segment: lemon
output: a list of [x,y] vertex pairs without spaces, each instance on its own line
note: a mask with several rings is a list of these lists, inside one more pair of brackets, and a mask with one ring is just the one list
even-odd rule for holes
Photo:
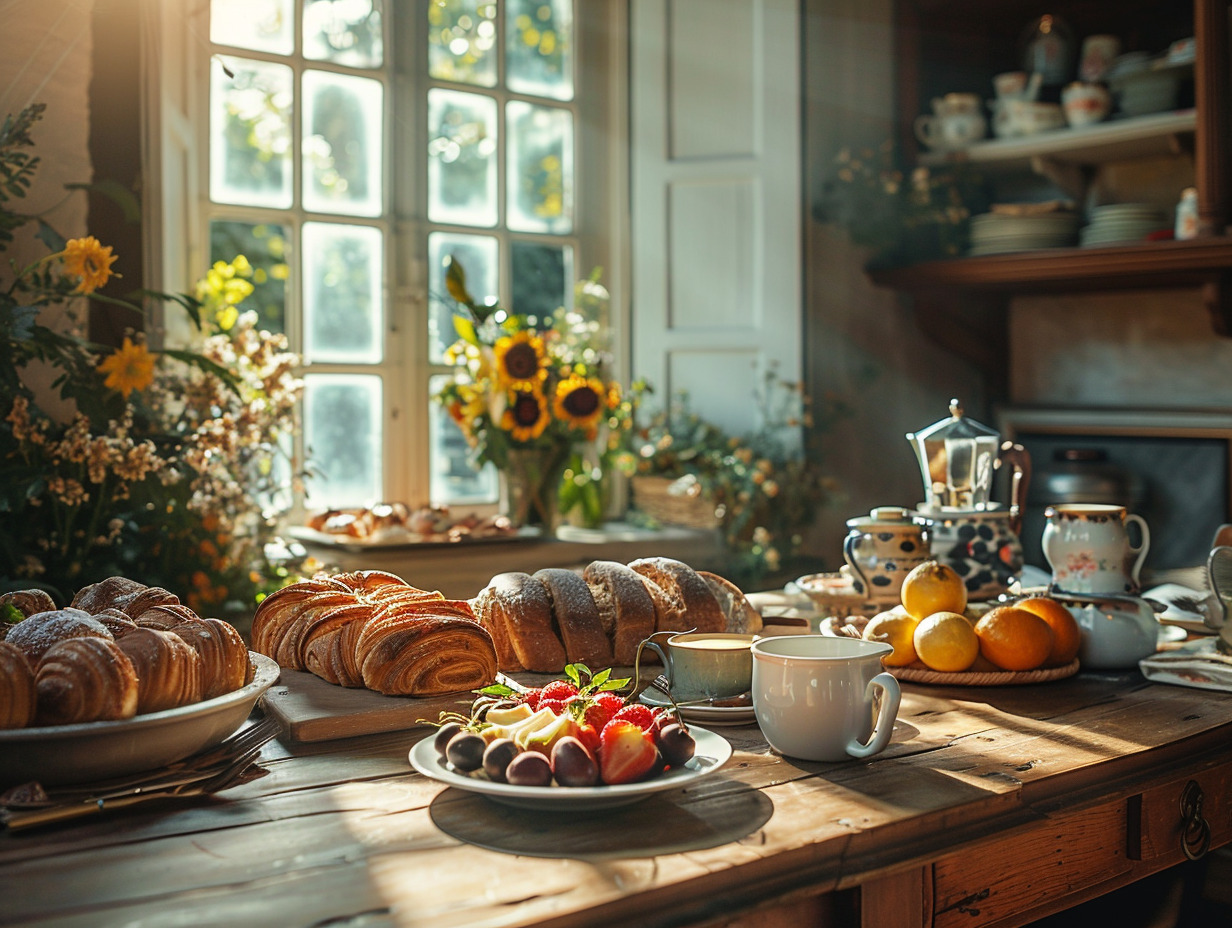
[[914,567],[903,580],[900,596],[903,606],[909,614],[920,620],[939,612],[963,613],[967,606],[967,591],[962,579],[952,567],[934,560],[929,560]]
[[891,645],[894,651],[883,659],[884,666],[905,666],[916,661],[916,654],[913,644],[913,634],[917,623],[916,619],[909,615],[892,611],[887,611],[874,616],[865,627],[863,634],[864,640],[883,642]]
[[971,622],[962,614],[952,611],[939,611],[919,621],[913,634],[913,646],[920,660],[932,670],[943,672],[961,672],[970,668],[980,653],[980,641]]

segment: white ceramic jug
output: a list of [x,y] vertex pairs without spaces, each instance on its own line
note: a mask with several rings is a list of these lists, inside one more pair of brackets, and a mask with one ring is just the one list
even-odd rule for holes
[[[1139,588],[1139,572],[1149,549],[1150,531],[1142,516],[1127,513],[1125,507],[1106,504],[1074,503],[1049,506],[1045,511],[1046,522],[1042,538],[1043,553],[1052,569],[1052,589],[1061,593],[1087,595],[1136,593]],[[1140,538],[1136,546],[1130,539],[1129,525],[1136,525]]]

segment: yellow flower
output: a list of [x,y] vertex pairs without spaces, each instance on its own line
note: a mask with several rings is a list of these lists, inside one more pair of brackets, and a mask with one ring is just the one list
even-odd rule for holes
[[63,255],[65,267],[69,274],[80,277],[81,281],[77,289],[79,293],[88,294],[103,286],[114,273],[110,268],[116,259],[111,246],[103,246],[93,235],[82,239],[72,239],[67,242]]
[[546,398],[538,388],[524,389],[514,389],[509,396],[509,402],[501,418],[501,428],[510,433],[514,440],[522,442],[532,441],[542,435],[550,419],[550,415]]
[[588,378],[574,373],[559,384],[556,391],[553,408],[556,416],[576,428],[586,430],[589,437],[593,437],[604,406],[604,385],[596,378]]
[[121,347],[101,362],[97,368],[99,372],[107,374],[104,384],[107,388],[119,391],[127,399],[134,390],[143,390],[152,383],[154,375],[155,356],[148,351],[143,342],[134,343],[126,337]]
[[540,384],[546,377],[544,340],[532,332],[524,330],[498,340],[493,349],[497,377],[503,387],[522,387]]

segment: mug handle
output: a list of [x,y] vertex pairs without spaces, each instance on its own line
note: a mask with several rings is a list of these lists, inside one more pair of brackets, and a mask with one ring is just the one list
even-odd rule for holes
[[874,689],[882,689],[883,699],[869,742],[865,744],[853,738],[846,747],[847,753],[856,758],[864,758],[880,752],[889,744],[901,699],[901,690],[897,679],[888,672],[884,671],[879,673],[870,680],[865,690],[865,700],[871,702]]
[[843,548],[844,559],[854,575],[857,592],[867,596],[871,593],[871,587],[867,578],[856,562],[854,547],[857,542],[863,539],[865,535],[853,532],[844,539]]
[[1138,586],[1140,569],[1147,555],[1150,544],[1150,531],[1144,518],[1136,514],[1127,514],[1126,519],[1126,524],[1132,523],[1137,524],[1141,533],[1141,539],[1139,547],[1130,546],[1130,552],[1137,555],[1132,566],[1130,573],[1131,580],[1135,588]]
[[933,134],[933,127],[936,123],[936,117],[928,114],[922,114],[915,119],[913,126],[915,134],[919,141],[930,147],[934,147]]
[[666,635],[670,636],[681,633],[674,631],[656,632],[640,643],[636,653],[635,666],[639,675],[634,680],[640,679],[640,662],[643,649],[648,648],[654,651],[659,657],[664,668],[664,676],[666,677],[669,689],[673,686],[671,662],[668,655],[658,642],[653,640],[656,635]]

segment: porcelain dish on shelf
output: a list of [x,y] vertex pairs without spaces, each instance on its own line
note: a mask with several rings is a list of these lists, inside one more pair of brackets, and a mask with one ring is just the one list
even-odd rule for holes
[[642,782],[588,787],[520,786],[495,782],[482,775],[470,776],[458,772],[436,751],[433,734],[418,742],[409,752],[410,765],[422,775],[460,790],[480,794],[495,802],[517,808],[568,812],[612,808],[633,804],[654,794],[683,787],[718,771],[732,755],[732,747],[722,736],[699,727],[690,727],[696,743],[695,754],[684,766],[670,769],[659,776]]

